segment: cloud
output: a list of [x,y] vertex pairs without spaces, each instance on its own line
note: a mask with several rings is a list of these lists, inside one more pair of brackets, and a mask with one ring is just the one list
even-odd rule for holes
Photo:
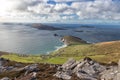
[[95,1],[93,0],[53,0],[56,2],[79,2],[90,1]]
[[76,2],[72,4],[72,7],[76,9],[76,12],[79,17],[83,19],[118,19],[116,18],[120,19],[119,16],[120,10],[119,6],[120,7],[119,3],[114,2],[111,0],[97,0],[93,2]]
[[80,1],[78,0],[53,0],[56,2],[70,2],[73,1],[71,2],[76,1]]
[[[0,17],[8,19],[19,20],[25,19],[29,19],[31,21],[37,21],[35,20],[42,21],[59,21],[63,22],[68,21],[75,21],[73,22],[80,20],[99,20],[120,20],[120,1],[118,0],[0,0]],[[51,3],[47,3],[50,1],[52,1]],[[71,4],[68,4],[68,2],[71,2]],[[54,2],[56,3],[53,3]],[[54,4],[51,4],[52,3]]]

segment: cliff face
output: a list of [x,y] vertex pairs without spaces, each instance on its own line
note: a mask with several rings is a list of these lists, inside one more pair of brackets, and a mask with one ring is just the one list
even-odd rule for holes
[[61,28],[57,28],[52,26],[45,25],[38,23],[40,24],[32,24],[32,27],[35,28],[39,29],[40,30],[52,30],[50,31],[59,30],[65,30]]

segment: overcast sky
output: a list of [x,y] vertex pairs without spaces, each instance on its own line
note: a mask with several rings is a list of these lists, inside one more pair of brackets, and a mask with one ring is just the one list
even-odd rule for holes
[[52,22],[77,23],[94,22],[107,22],[105,21],[112,22],[120,22],[120,0],[0,0],[0,21],[5,22],[48,22],[46,23]]

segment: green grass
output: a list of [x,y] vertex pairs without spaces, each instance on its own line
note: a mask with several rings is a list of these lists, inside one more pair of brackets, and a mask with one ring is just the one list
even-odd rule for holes
[[113,42],[106,42],[94,44],[88,44],[74,45],[69,46],[65,48],[63,48],[59,50],[52,53],[52,55],[58,56],[61,57],[75,57],[73,58],[77,57],[81,59],[82,58],[87,57],[85,56],[90,57],[95,60],[101,63],[107,63],[114,62],[118,62],[118,61],[120,58],[120,41],[115,41]]
[[105,60],[101,61],[101,59],[103,59],[107,56],[103,55],[96,55],[94,56],[82,56],[74,57],[76,56],[71,57],[73,56],[69,57],[63,57],[65,56],[61,57],[53,57],[45,60],[44,62],[54,64],[62,64],[66,62],[67,60],[71,58],[77,60],[78,61],[86,57],[89,57],[97,61],[98,62],[103,63],[107,63],[107,61]]
[[26,57],[15,54],[10,54],[8,55],[2,55],[1,57],[8,59],[12,61],[14,61],[26,63],[33,63],[37,62],[37,63],[41,61],[43,59],[39,56],[24,56]]
[[77,60],[83,59],[85,57],[89,57],[101,63],[103,63],[107,64],[111,62],[118,62],[118,61],[120,58],[120,41],[115,41],[117,42],[112,42],[92,44],[85,44],[75,45],[71,45],[53,52],[49,55],[43,56],[43,57],[39,55],[33,55],[25,56],[21,56],[16,54],[2,55],[1,57],[14,61],[26,63],[47,63],[58,64],[62,64],[68,60],[69,58],[73,58]]
[[62,64],[69,59],[66,57],[54,57],[49,59],[48,58],[45,62],[47,63],[56,64]]
[[59,56],[85,56],[92,55],[96,54],[96,53],[93,46],[88,44],[83,44],[85,45],[72,45],[61,49],[52,53],[52,55],[58,55],[59,53]]

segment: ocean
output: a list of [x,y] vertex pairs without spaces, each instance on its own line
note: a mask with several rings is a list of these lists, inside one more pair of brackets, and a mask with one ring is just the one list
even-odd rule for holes
[[[94,43],[107,41],[120,40],[120,24],[47,24],[46,22],[46,25],[51,25],[51,26],[64,28],[67,30],[58,30],[54,31],[44,30],[39,30],[35,28],[33,28],[27,24],[15,24],[13,23],[9,24],[1,23],[0,26],[0,51],[15,53],[22,54],[47,54],[64,46],[64,44],[60,41],[60,37],[55,37],[54,34],[57,34],[62,36],[69,35],[75,36],[80,38],[90,43]],[[86,26],[88,27],[85,27]]]

